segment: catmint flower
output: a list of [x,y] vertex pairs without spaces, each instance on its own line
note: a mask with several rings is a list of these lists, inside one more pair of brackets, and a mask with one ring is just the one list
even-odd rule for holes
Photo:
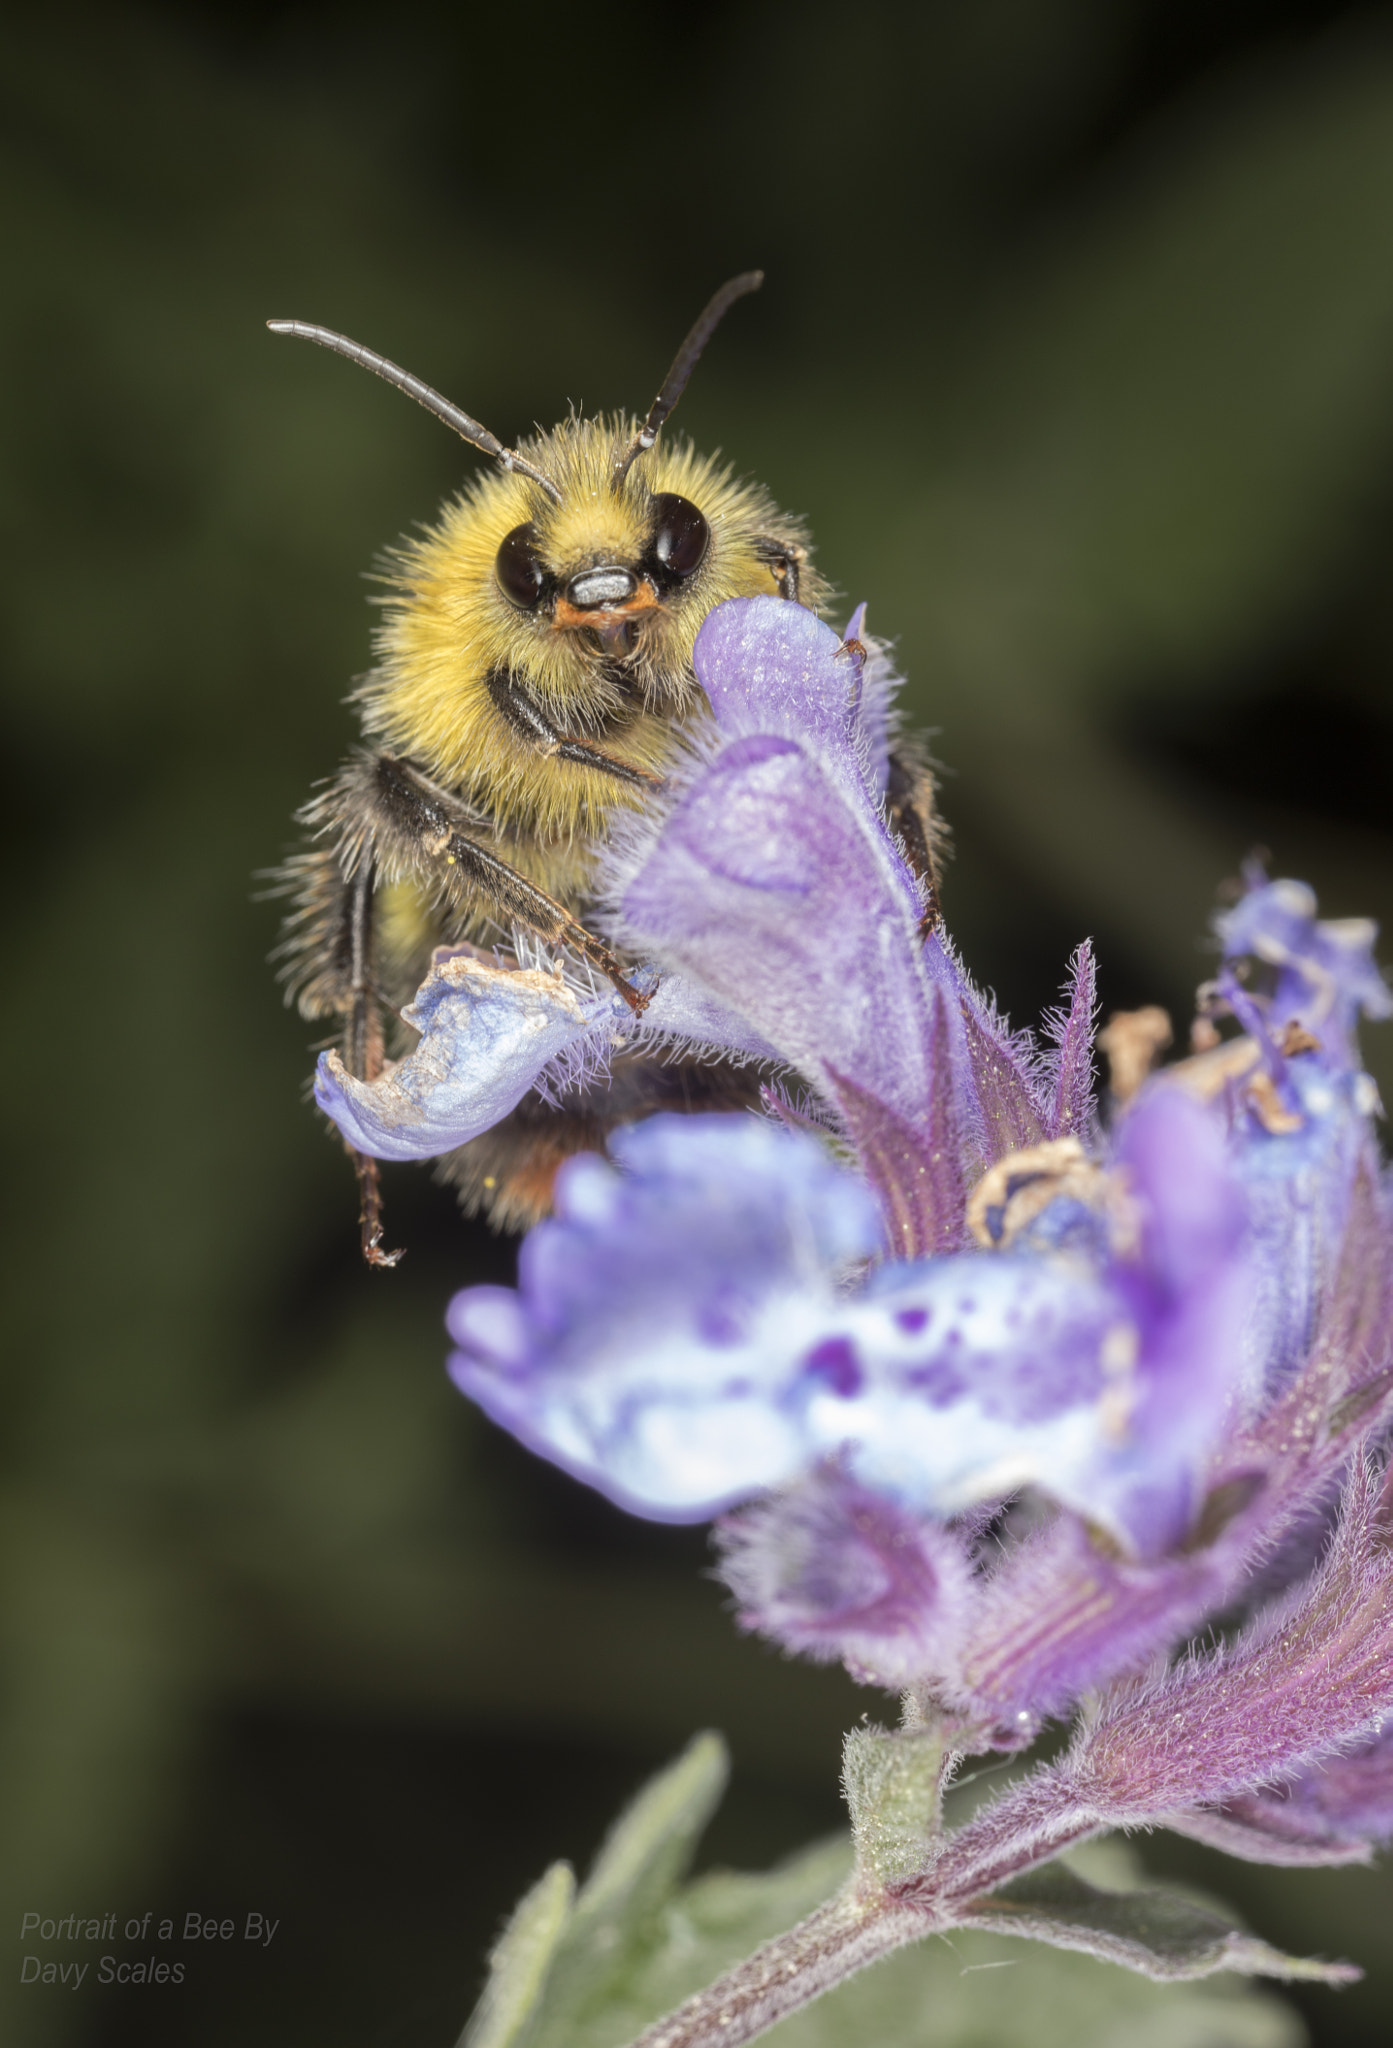
[[[560,1169],[554,1214],[522,1246],[517,1289],[467,1289],[449,1307],[455,1383],[522,1440],[633,1512],[675,1521],[720,1517],[717,1542],[742,1625],[928,1703],[969,1745],[1013,1748],[1088,1695],[1103,1701],[1067,1759],[982,1830],[981,1869],[995,1868],[1008,1823],[1046,1847],[1101,1825],[1157,1819],[1272,1860],[1348,1860],[1393,1826],[1393,1656],[1384,1647],[1393,1592],[1368,1458],[1393,1398],[1393,1257],[1356,1023],[1391,1011],[1366,922],[1322,922],[1305,887],[1249,871],[1241,899],[1218,920],[1219,971],[1201,993],[1200,1052],[1145,1077],[1142,1057],[1103,1135],[1093,1082],[1094,968],[1084,945],[1039,1039],[1011,1030],[971,982],[884,816],[894,676],[857,614],[845,643],[801,607],[756,598],[716,608],[693,656],[712,714],[661,801],[620,825],[606,874],[609,928],[654,994],[638,1030],[611,996],[558,971],[442,954],[411,1015],[424,1034],[415,1054],[371,1087],[324,1069],[320,1099],[357,1145],[392,1156],[426,1156],[486,1127],[525,1093],[596,1084],[614,1040],[758,1059],[789,1082],[767,1091],[769,1117],[652,1117]],[[1247,1612],[1246,1636],[1134,1689],[1212,1616]],[[1178,1712],[1195,1741],[1172,1757],[1161,1734]]]
[[[613,992],[521,945],[514,961],[446,948],[406,1017],[422,1033],[415,1051],[371,1085],[322,1063],[318,1099],[355,1145],[384,1157],[430,1157],[486,1129],[523,1097],[601,1087],[613,1051],[758,1061],[767,1115],[649,1117],[559,1168],[554,1211],[522,1244],[516,1288],[470,1287],[448,1307],[454,1383],[522,1441],[633,1513],[679,1522],[710,1519],[740,1626],[904,1696],[904,1727],[849,1737],[845,1779],[857,1859],[847,1890],[649,2031],[637,2048],[740,2043],[867,1962],[933,1929],[991,1924],[1167,1976],[1227,1967],[1348,1981],[1349,1966],[1292,1962],[1209,1917],[1157,1947],[1149,1914],[1035,1868],[1107,1828],[1169,1827],[1254,1861],[1314,1865],[1363,1861],[1393,1827],[1393,1222],[1372,1127],[1378,1096],[1358,1057],[1357,1024],[1393,1013],[1367,921],[1321,921],[1310,889],[1251,870],[1216,926],[1218,970],[1199,992],[1192,1055],[1151,1072],[1171,1028],[1160,1011],[1112,1020],[1106,1038],[1115,1078],[1106,1130],[1095,1093],[1094,958],[1085,943],[1039,1036],[1013,1031],[972,983],[886,815],[895,677],[856,614],[845,641],[796,605],[758,598],[717,606],[699,632],[693,660],[712,713],[658,800],[618,823],[602,877],[605,925],[650,1002],[636,1022]],[[955,1752],[1027,1750],[1050,1716],[1075,1721],[1065,1747],[946,1829],[940,1795]]]

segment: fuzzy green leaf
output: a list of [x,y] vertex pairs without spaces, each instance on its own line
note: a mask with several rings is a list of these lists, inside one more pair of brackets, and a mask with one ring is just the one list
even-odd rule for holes
[[609,2009],[658,1937],[657,1924],[674,1889],[685,1874],[699,1839],[724,1791],[729,1768],[725,1746],[718,1734],[698,1735],[681,1757],[646,1785],[612,1828],[580,1893],[554,1957],[534,2029],[525,2036],[529,2048],[568,2048],[586,2014]]
[[559,1861],[524,1895],[490,1955],[490,1974],[479,2004],[460,2039],[459,2048],[520,2048],[538,2011],[547,1973],[571,1915],[576,1883],[570,1865]]
[[876,1887],[888,1886],[924,1865],[940,1814],[945,1745],[938,1731],[923,1727],[888,1731],[874,1726],[851,1730],[844,1743],[843,1790],[851,1816],[858,1874]]
[[[1100,1946],[1097,1916],[1139,1914],[1138,1901],[1167,1896],[1135,1891],[1140,1873],[1128,1850],[1098,1843],[1046,1873],[1055,1891],[1032,1905],[1013,1888],[1008,1910],[991,1922],[986,1901],[976,1926],[922,1941],[864,1972],[769,2032],[771,2048],[925,2048],[1108,2048],[1124,2037],[1132,2048],[1300,2048],[1305,2036],[1298,2018],[1280,1999],[1230,1974],[1210,1984],[1148,1982],[1131,1953],[1115,1953],[1124,1938],[1142,1946],[1141,1925],[1105,1924],[1113,1949]],[[548,1956],[528,1977],[524,1955],[540,1958],[543,1944],[517,1940],[519,1961],[497,1991],[493,1980],[460,2048],[625,2048],[642,2030],[768,1940],[799,1922],[847,1882],[853,1867],[850,1843],[844,1836],[816,1844],[765,1874],[713,1871],[682,1885],[682,1874],[725,1775],[725,1755],[717,1737],[702,1737],[643,1793],[616,1825]],[[1211,1968],[1245,1971],[1260,1948],[1213,1911],[1177,1900],[1195,1930],[1202,1922],[1232,1946]],[[518,1929],[544,1922],[543,1887],[563,1887],[557,1866],[526,1899],[495,1952],[494,1977]],[[1150,1923],[1156,1953],[1179,1939],[1180,1918]],[[1093,1958],[1101,1952],[1132,1967],[1101,1971]],[[526,2012],[516,2002],[525,1982],[533,1988]],[[489,1998],[501,2017],[484,2030]],[[1100,1891],[1078,1869],[1114,1888]],[[1003,1938],[1030,1933],[1039,1945]]]
[[1336,1985],[1354,1981],[1362,1973],[1353,1965],[1287,1956],[1247,1933],[1227,1914],[1180,1892],[1158,1889],[1101,1889],[1059,1860],[1006,1884],[974,1905],[970,1923],[1115,1962],[1159,1982],[1201,1979],[1220,1971]]

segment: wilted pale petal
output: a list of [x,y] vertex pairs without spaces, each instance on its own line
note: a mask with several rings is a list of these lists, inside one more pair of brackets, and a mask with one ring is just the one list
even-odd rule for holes
[[578,993],[559,971],[506,967],[463,948],[438,952],[426,981],[402,1016],[422,1034],[420,1045],[371,1083],[350,1076],[336,1051],[320,1056],[314,1099],[356,1149],[384,1160],[438,1157],[494,1126],[534,1087],[563,1092],[576,1073],[602,1069],[611,1050],[650,1046],[660,1058],[664,1048],[696,1044],[743,1058],[772,1059],[773,1055],[744,1020],[678,974],[658,978],[641,969],[632,978],[649,999],[641,1021],[615,989]]
[[357,1150],[382,1159],[421,1159],[445,1153],[489,1128],[515,1107],[551,1061],[585,1037],[617,1029],[629,1012],[615,991],[584,999],[567,986],[560,973],[504,968],[464,950],[440,953],[404,1019],[422,1033],[420,1045],[371,1084],[349,1076],[336,1052],[321,1055],[315,1083],[315,1100]]

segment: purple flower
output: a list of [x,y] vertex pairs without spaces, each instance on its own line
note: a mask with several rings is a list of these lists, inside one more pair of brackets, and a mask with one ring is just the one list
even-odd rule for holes
[[[1069,1756],[962,1831],[955,1885],[985,1884],[1097,1826],[1161,1821],[1271,1860],[1347,1860],[1393,1829],[1393,1598],[1381,1496],[1370,1466],[1393,1408],[1393,1243],[1355,1025],[1393,1008],[1372,958],[1372,926],[1318,922],[1309,890],[1256,873],[1218,927],[1224,960],[1202,1003],[1232,1035],[1150,1078],[1101,1136],[1093,1091],[1094,961],[1084,946],[1040,1041],[1007,1028],[927,917],[925,892],[883,810],[894,677],[797,606],[760,598],[717,607],[693,657],[713,714],[661,802],[624,825],[606,873],[609,930],[658,991],[638,1034],[611,994],[547,973],[445,958],[418,999],[419,1051],[370,1090],[325,1076],[324,1104],[365,1149],[424,1153],[486,1127],[526,1090],[601,1074],[612,1042],[701,1045],[783,1067],[807,1114],[760,1117],[653,1117],[560,1171],[555,1214],[523,1244],[517,1289],[468,1289],[449,1308],[455,1382],[522,1440],[634,1512],[683,1521],[724,1514],[717,1538],[743,1626],[910,1694],[969,1745],[1014,1748],[1090,1694],[1096,1703]],[[1167,1660],[1219,1613],[1247,1615],[1247,1631],[1225,1652]]]

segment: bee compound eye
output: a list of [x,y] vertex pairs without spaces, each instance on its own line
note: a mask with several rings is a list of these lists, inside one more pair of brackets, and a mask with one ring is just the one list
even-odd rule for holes
[[496,556],[495,571],[500,588],[512,603],[522,609],[533,609],[541,598],[546,582],[546,574],[538,554],[536,528],[530,523],[524,523],[511,530],[501,542]]
[[654,500],[658,520],[651,552],[658,566],[672,576],[684,578],[693,574],[703,561],[710,542],[710,527],[705,517],[696,505],[676,493],[660,493]]

